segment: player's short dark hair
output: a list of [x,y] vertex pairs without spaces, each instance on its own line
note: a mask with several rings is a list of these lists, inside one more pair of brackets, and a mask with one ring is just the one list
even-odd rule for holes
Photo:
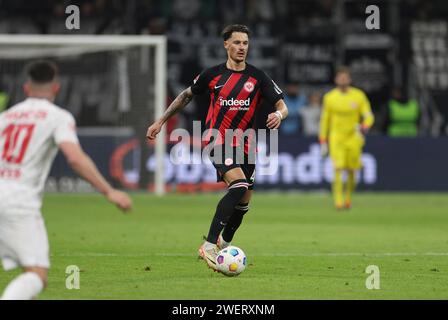
[[232,35],[233,32],[237,32],[246,33],[248,36],[249,37],[251,36],[251,32],[249,28],[247,26],[238,24],[232,24],[234,25],[229,25],[224,28],[221,34],[222,37],[224,41],[228,40]]
[[29,63],[26,68],[26,73],[30,81],[36,84],[44,84],[52,82],[57,77],[58,71],[58,67],[54,62],[46,60],[40,60]]
[[351,74],[350,69],[348,66],[343,65],[338,67],[337,66],[335,74],[337,75],[341,73],[345,73],[349,75]]

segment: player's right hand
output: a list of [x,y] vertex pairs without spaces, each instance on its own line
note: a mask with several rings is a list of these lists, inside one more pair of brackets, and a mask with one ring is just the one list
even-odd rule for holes
[[129,212],[132,208],[132,201],[128,194],[125,193],[121,191],[114,189],[113,189],[107,193],[106,196],[109,201],[113,203],[120,209],[124,212]]
[[321,143],[320,145],[320,149],[321,157],[327,157],[328,155],[328,144],[326,143]]
[[147,139],[151,140],[155,139],[157,135],[161,130],[162,126],[163,125],[158,122],[154,122],[147,130],[147,134],[146,135]]

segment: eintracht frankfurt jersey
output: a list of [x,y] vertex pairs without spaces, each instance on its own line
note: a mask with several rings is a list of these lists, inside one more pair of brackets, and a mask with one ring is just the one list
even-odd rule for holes
[[[226,129],[234,130],[239,129],[243,131],[250,128],[254,128],[256,112],[264,98],[273,105],[279,100],[284,98],[282,92],[272,79],[269,78],[264,72],[247,63],[244,71],[237,71],[231,70],[226,67],[226,62],[205,70],[195,79],[191,89],[195,95],[207,92],[210,94],[210,104],[206,120],[206,129],[218,129],[222,139],[224,139]],[[225,143],[239,144],[237,140],[233,140]],[[245,147],[246,152],[248,148],[246,140]]]
[[66,142],[78,143],[75,120],[69,112],[58,107],[45,99],[29,98],[0,114],[0,215],[4,212],[30,213],[39,212],[41,205],[44,185],[52,163],[57,153],[59,143]]

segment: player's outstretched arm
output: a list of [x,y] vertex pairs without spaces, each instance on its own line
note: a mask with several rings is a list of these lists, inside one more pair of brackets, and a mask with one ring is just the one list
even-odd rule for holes
[[125,212],[129,211],[132,207],[132,201],[128,194],[115,189],[108,183],[98,170],[96,166],[88,155],[84,152],[79,144],[71,142],[60,142],[59,148],[66,158],[68,163],[72,168],[76,172],[83,178],[89,182],[111,202],[115,204],[119,208]]
[[146,137],[151,140],[155,139],[157,135],[161,130],[162,126],[166,123],[166,121],[183,108],[191,101],[193,97],[193,93],[190,87],[181,92],[176,98],[170,105],[165,112],[163,116],[149,127],[147,131]]
[[285,119],[288,115],[288,109],[283,99],[279,99],[274,106],[276,110],[274,113],[269,114],[267,120],[266,124],[269,129],[277,129],[280,125],[282,120]]

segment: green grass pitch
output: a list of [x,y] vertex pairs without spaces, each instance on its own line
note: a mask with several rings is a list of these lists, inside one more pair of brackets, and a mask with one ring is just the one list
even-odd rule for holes
[[[135,209],[130,215],[124,215],[98,195],[67,195],[49,194],[45,196],[43,209],[51,245],[51,264],[48,288],[40,295],[40,299],[361,299],[448,299],[448,196],[444,194],[411,194],[361,193],[355,194],[353,210],[338,212],[332,208],[330,194],[304,193],[259,193],[254,194],[251,209],[232,243],[245,251],[249,263],[245,272],[238,277],[228,278],[207,268],[204,262],[197,259],[197,249],[208,229],[216,205],[222,194],[169,195],[162,198],[141,194],[133,194]],[[80,268],[80,290],[67,290],[65,268],[73,264]],[[366,267],[374,264],[380,269],[380,290],[366,289]],[[1,291],[18,271],[0,273]]]

